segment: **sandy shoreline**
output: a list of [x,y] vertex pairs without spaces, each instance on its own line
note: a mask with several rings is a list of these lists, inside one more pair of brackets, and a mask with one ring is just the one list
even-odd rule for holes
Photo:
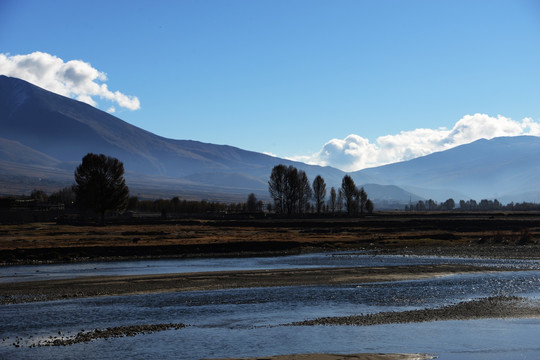
[[374,282],[413,280],[438,277],[452,274],[494,271],[501,271],[500,269],[458,264],[399,266],[380,267],[324,268],[260,270],[244,271],[229,271],[177,274],[142,275],[136,276],[106,276],[56,280],[8,283],[0,286],[0,304],[31,302],[87,297],[142,294],[146,293],[211,290],[238,288],[288,286],[356,284]]

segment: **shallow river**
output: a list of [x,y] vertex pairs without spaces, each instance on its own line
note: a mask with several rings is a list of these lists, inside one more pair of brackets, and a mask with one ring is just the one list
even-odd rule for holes
[[[317,254],[265,258],[166,260],[9,267],[0,268],[0,282],[98,275],[118,275],[329,266],[381,266],[460,262],[521,269],[510,272],[447,276],[439,279],[340,286],[310,286],[222,290],[78,299],[0,306],[0,359],[190,359],[259,356],[293,353],[325,352],[330,353],[389,352],[431,353],[442,359],[540,359],[540,319],[448,321],[426,323],[367,326],[332,326],[292,327],[276,325],[320,317],[437,307],[463,300],[494,295],[515,295],[540,298],[540,261],[471,260],[428,257],[377,256],[355,253]],[[188,328],[59,347],[29,347],[28,345],[59,334],[73,335],[82,330],[139,324],[172,323],[188,323]],[[17,336],[23,339],[19,348],[13,346]]]

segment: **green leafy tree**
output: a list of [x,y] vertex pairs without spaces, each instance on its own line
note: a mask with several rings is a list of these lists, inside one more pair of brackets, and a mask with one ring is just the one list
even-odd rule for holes
[[76,184],[73,188],[78,206],[84,211],[92,211],[100,216],[102,225],[104,223],[105,211],[121,211],[125,209],[127,205],[129,197],[129,191],[124,179],[124,167],[122,162],[115,158],[101,154],[97,155],[89,152],[87,155],[83,157],[82,162],[77,168],[75,172],[75,180]]

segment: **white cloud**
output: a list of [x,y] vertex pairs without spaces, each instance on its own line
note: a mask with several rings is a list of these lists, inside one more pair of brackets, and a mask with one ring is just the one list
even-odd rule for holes
[[290,159],[318,165],[331,166],[347,171],[353,171],[361,169],[410,159],[449,149],[456,146],[466,144],[482,138],[490,139],[495,137],[506,136],[532,135],[540,136],[540,123],[530,118],[525,118],[520,122],[502,116],[492,117],[485,114],[476,114],[465,116],[456,123],[452,129],[441,128],[437,129],[417,129],[409,131],[403,131],[398,134],[382,136],[376,139],[375,143],[371,143],[368,139],[352,134],[343,139],[332,139],[325,144],[320,151],[312,155],[291,157]]
[[25,55],[18,55],[0,54],[0,74],[19,78],[61,95],[71,97],[97,107],[96,97],[116,103],[120,107],[132,110],[140,109],[140,103],[138,97],[126,95],[118,91],[112,92],[103,82],[107,81],[107,75],[92,67],[89,63],[79,60],[72,60],[65,62],[60,58],[43,52],[35,52]]

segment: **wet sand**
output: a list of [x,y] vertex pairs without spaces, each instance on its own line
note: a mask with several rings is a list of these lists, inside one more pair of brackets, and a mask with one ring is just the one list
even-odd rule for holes
[[200,273],[147,275],[133,276],[106,276],[56,280],[8,283],[0,286],[0,304],[31,302],[87,297],[141,294],[150,293],[226,289],[237,288],[289,286],[355,284],[377,282],[410,280],[431,278],[460,273],[475,273],[491,271],[501,271],[500,269],[458,264],[442,264],[436,265],[373,267],[286,269],[239,271],[206,272]]

